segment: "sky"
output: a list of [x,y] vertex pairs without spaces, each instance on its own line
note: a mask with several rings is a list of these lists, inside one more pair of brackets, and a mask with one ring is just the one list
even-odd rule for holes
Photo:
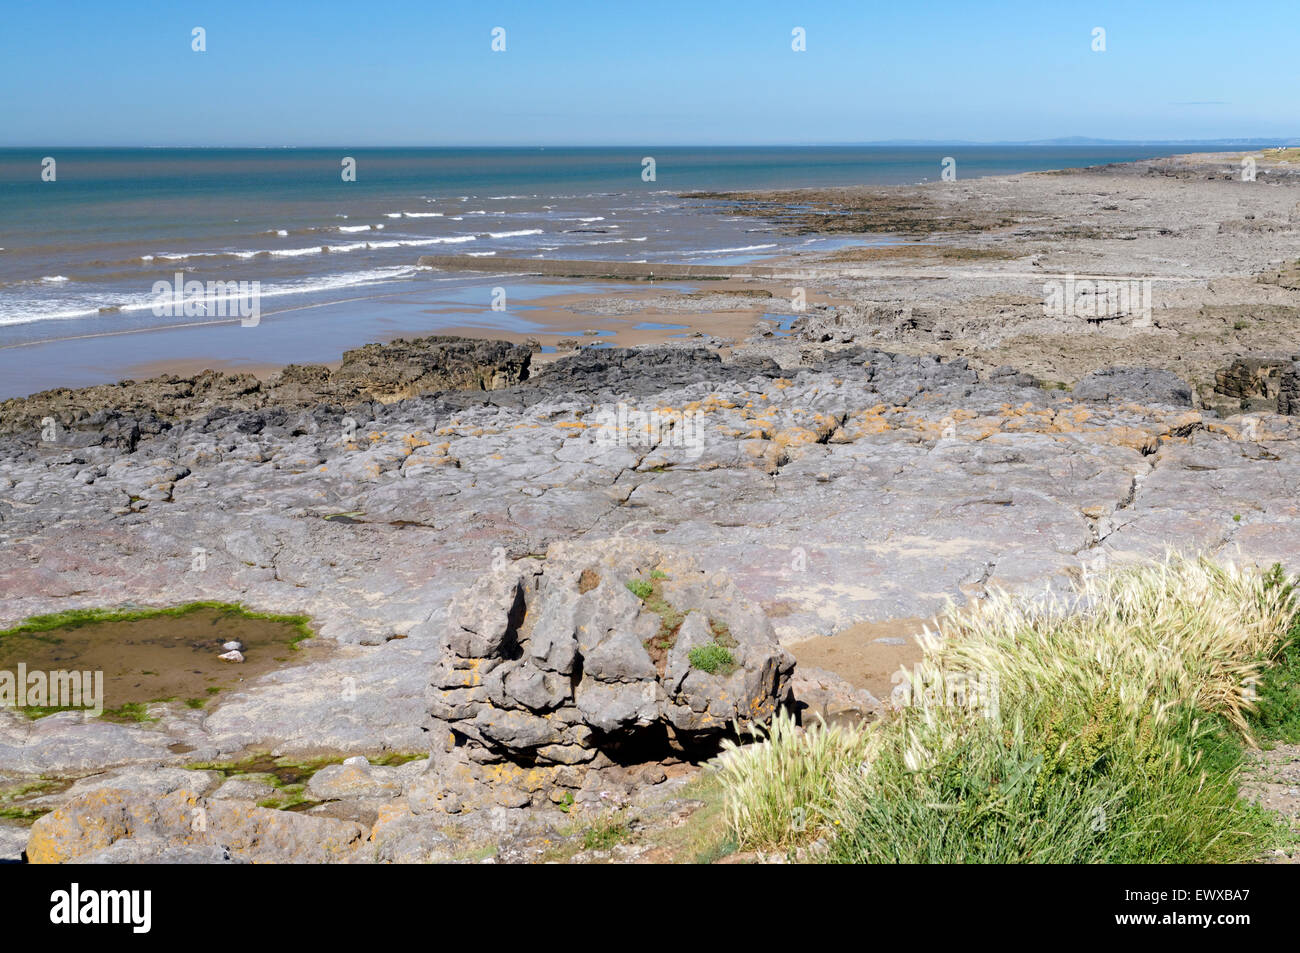
[[[7,0],[0,10],[0,146],[716,145],[857,143],[887,140],[1018,141],[1071,136],[1117,139],[1292,138],[1300,135],[1300,0],[1074,2],[1070,0],[867,0],[790,2],[713,0],[465,2],[357,0],[183,2]],[[192,29],[205,30],[206,51],[192,50]],[[505,29],[505,51],[491,50],[495,27]],[[805,30],[806,50],[792,50],[794,28]],[[1097,27],[1105,29],[1105,51],[1092,50]]]

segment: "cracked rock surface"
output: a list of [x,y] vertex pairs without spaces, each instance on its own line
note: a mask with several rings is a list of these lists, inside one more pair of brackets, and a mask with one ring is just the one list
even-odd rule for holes
[[[1006,368],[982,377],[961,361],[845,349],[812,366],[784,370],[772,360],[724,361],[704,350],[584,351],[513,387],[429,394],[389,403],[215,411],[142,429],[121,415],[67,430],[49,442],[32,426],[0,438],[0,625],[63,609],[217,599],[269,611],[308,614],[329,651],[304,651],[302,661],[234,689],[204,711],[151,705],[156,722],[123,726],[67,712],[31,721],[12,711],[0,711],[0,771],[9,778],[43,774],[80,777],[123,765],[174,765],[226,757],[260,744],[274,753],[428,751],[426,690],[456,593],[502,572],[530,578],[555,544],[620,540],[687,553],[701,568],[726,571],[739,599],[760,607],[784,645],[864,621],[924,616],[997,587],[1019,590],[1061,587],[1082,565],[1159,555],[1169,547],[1300,570],[1299,457],[1297,419],[1266,414],[1220,418],[1160,396],[1181,393],[1166,377],[1128,370],[1108,376],[1104,396],[1081,401]],[[516,698],[546,702],[555,685],[518,675],[508,687]],[[503,721],[497,739],[549,743]]]

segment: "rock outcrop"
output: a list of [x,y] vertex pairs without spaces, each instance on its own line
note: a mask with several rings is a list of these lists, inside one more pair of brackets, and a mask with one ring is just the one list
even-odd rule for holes
[[[446,390],[490,390],[513,386],[529,378],[530,349],[505,342],[443,336],[368,345],[345,352],[337,371],[321,365],[289,365],[265,382],[250,374],[230,374],[207,370],[192,376],[167,375],[142,381],[129,381],[78,389],[62,388],[0,402],[0,432],[41,431],[51,418],[62,430],[102,430],[109,425],[116,444],[132,450],[141,433],[158,434],[170,423],[219,411],[227,413],[273,408],[282,411],[332,404],[341,406],[370,401],[388,402]],[[65,436],[61,445],[76,444]]]
[[[682,348],[667,354],[582,353],[513,388],[440,394],[359,407],[217,411],[156,433],[110,426],[80,431],[86,447],[47,444],[31,433],[0,437],[0,577],[6,625],[38,613],[104,606],[173,604],[191,600],[239,601],[253,609],[307,614],[342,650],[310,655],[195,710],[179,702],[150,704],[148,724],[123,724],[66,711],[35,720],[0,710],[0,767],[10,776],[78,778],[116,766],[216,762],[251,747],[288,754],[428,752],[429,685],[452,598],[498,565],[523,577],[527,605],[543,552],[562,540],[631,539],[680,547],[711,572],[721,568],[786,641],[831,634],[864,619],[922,617],[990,590],[1061,586],[1082,561],[1146,558],[1170,546],[1297,568],[1300,539],[1293,489],[1300,464],[1300,426],[1296,417],[1216,418],[1182,407],[1142,407],[1126,392],[1110,403],[1076,400],[1070,392],[1025,385],[1026,376],[999,369],[981,375],[964,362],[847,347],[778,374]],[[615,797],[641,775],[638,746],[668,745],[671,721],[638,727],[636,719],[599,741],[522,744],[523,736],[457,746],[450,769],[403,780],[413,810],[431,811],[484,793],[479,777],[499,776],[494,803]],[[692,417],[697,444],[674,446],[666,429],[612,441],[603,422],[618,400],[634,411]],[[357,792],[388,805],[395,780],[377,768],[369,779],[341,769],[321,775],[313,798]],[[513,723],[539,729],[524,699],[565,688],[544,675],[511,695],[523,708],[494,708],[498,735]],[[864,708],[840,689],[794,687],[796,697],[827,717]],[[219,800],[260,801],[270,796],[254,777],[221,789]],[[575,745],[562,753],[592,758],[572,765],[537,759],[547,744]],[[585,725],[576,694],[545,714]],[[669,750],[658,766],[670,773],[691,756]]]
[[[431,769],[454,792],[470,781],[519,780],[513,766],[524,765],[548,784],[514,792],[519,800],[558,786],[581,788],[582,772],[555,772],[556,766],[587,765],[593,768],[711,749],[732,726],[767,720],[787,698],[794,658],[780,646],[762,609],[741,595],[726,574],[707,571],[687,555],[647,541],[614,539],[592,544],[553,544],[540,571],[528,575],[511,566],[485,576],[453,600],[442,638],[443,655],[432,672],[429,700],[434,747]],[[461,798],[448,805],[459,811]]]
[[1280,376],[1277,403],[1277,413],[1288,416],[1300,416],[1300,361],[1286,365],[1282,370]]
[[1251,357],[1235,359],[1230,366],[1215,371],[1215,392],[1236,402],[1236,408],[1243,411],[1278,411],[1280,391],[1283,377],[1292,364],[1290,359],[1282,357]]

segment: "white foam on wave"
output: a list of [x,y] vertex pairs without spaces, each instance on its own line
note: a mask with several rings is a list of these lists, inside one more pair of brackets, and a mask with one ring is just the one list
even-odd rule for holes
[[359,232],[371,230],[383,230],[384,224],[377,224],[375,225],[337,226],[338,232],[348,233]]
[[417,239],[398,239],[378,241],[358,241],[348,243],[273,249],[259,249],[160,254],[156,256],[144,256],[143,260],[157,260],[169,262],[183,261],[192,259],[230,257],[245,260],[261,257],[298,257],[325,254],[339,254],[368,249],[386,249],[406,247],[419,247],[438,244],[452,244],[475,241],[477,236],[465,235]]
[[370,248],[379,249],[409,247],[421,247],[440,244],[457,244],[476,240],[476,236],[469,235],[467,236],[454,236],[419,239],[407,239],[362,243]]
[[773,243],[730,248],[712,249],[698,250],[689,253],[691,254],[714,254],[753,251],[773,248],[778,247]]
[[[0,327],[48,320],[64,320],[102,316],[117,312],[138,312],[152,310],[157,300],[151,293],[141,293],[124,298],[120,295],[101,294],[78,300],[61,300],[42,299],[26,303],[17,303],[0,314]],[[262,282],[260,289],[260,299],[323,292],[412,277],[421,270],[412,264],[329,274],[280,284]],[[238,296],[226,295],[225,301]]]
[[469,257],[480,257],[495,256],[497,251],[485,251],[483,252],[471,252],[467,253]]
[[[330,245],[287,249],[257,250],[251,250],[234,253],[235,258],[246,259],[267,255],[274,257],[299,257],[307,255],[320,254],[330,249]],[[363,247],[363,243],[356,246],[338,246],[338,250],[350,250],[354,247]]]
[[543,234],[543,229],[522,229],[518,230],[501,232],[488,232],[488,236],[495,239]]

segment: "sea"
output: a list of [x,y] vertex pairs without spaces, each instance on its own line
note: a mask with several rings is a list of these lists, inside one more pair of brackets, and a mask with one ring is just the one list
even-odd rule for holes
[[[945,157],[955,158],[958,178],[1132,161],[1175,152],[1167,146],[947,146],[901,147],[222,149],[0,149],[0,397],[30,392],[35,386],[77,385],[115,379],[124,349],[105,340],[127,334],[140,363],[176,351],[140,336],[200,327],[232,322],[159,306],[158,282],[258,282],[262,326],[292,314],[254,347],[226,333],[184,337],[186,355],[232,361],[336,360],[342,348],[366,342],[387,327],[416,327],[425,334],[475,321],[529,323],[517,314],[483,319],[490,307],[483,290],[502,281],[491,274],[458,274],[418,267],[419,256],[433,254],[734,264],[844,244],[849,238],[782,235],[761,220],[701,212],[701,201],[680,198],[682,192],[926,182],[940,179]],[[1203,151],[1194,144],[1180,144],[1176,152]]]

